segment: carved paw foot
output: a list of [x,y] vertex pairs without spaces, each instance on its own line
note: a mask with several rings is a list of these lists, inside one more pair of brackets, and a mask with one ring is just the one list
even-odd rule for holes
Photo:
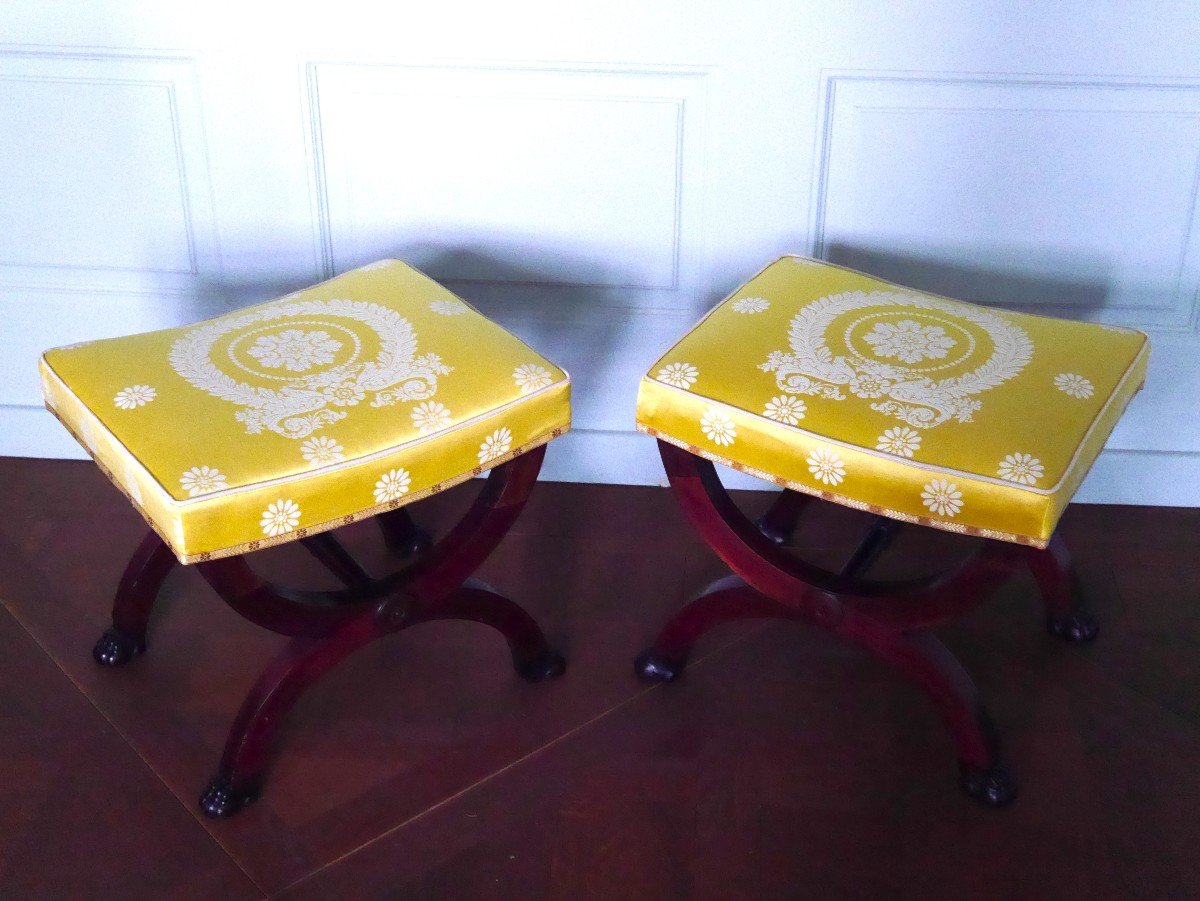
[[144,640],[114,627],[105,631],[93,648],[93,657],[99,664],[112,667],[124,665],[134,657],[144,652],[146,646]]
[[960,761],[960,785],[968,795],[983,805],[994,808],[1003,807],[1016,798],[1019,790],[1008,771],[1003,766],[995,766],[989,769],[985,769]]
[[1076,643],[1083,643],[1091,641],[1098,635],[1099,627],[1091,613],[1085,610],[1077,610],[1065,616],[1056,617],[1051,615],[1047,620],[1047,629],[1050,634],[1065,641]]
[[564,675],[566,668],[566,662],[562,655],[547,647],[545,650],[531,658],[516,663],[516,671],[521,678],[530,683],[536,683]]
[[634,666],[635,672],[642,681],[651,682],[672,682],[682,674],[685,666],[685,662],[670,659],[653,651],[649,651],[639,656],[635,661]]
[[229,779],[218,776],[213,779],[200,797],[199,804],[205,814],[214,818],[225,818],[230,817],[255,800],[258,795],[258,790],[235,790]]

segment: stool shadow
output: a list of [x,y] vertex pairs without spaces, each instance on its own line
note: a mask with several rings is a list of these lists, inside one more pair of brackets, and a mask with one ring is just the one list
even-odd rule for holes
[[1112,291],[1111,282],[1103,277],[1112,267],[1103,257],[1083,257],[1077,254],[1063,254],[1063,264],[1059,267],[1098,275],[1072,277],[1019,271],[1004,265],[969,264],[930,254],[852,244],[830,243],[826,256],[829,262],[855,269],[912,288],[984,305],[1004,307],[1017,312],[1029,312],[1087,321],[1101,321]]

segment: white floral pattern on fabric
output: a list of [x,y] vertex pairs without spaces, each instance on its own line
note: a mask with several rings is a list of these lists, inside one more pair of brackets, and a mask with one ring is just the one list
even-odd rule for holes
[[658,371],[657,379],[665,384],[684,389],[689,389],[695,383],[699,373],[696,367],[688,363],[679,362],[669,364]]
[[732,305],[732,309],[737,312],[743,314],[754,314],[766,311],[770,307],[770,303],[767,299],[759,297],[747,297],[735,301]]
[[275,537],[292,531],[298,526],[301,513],[300,507],[291,499],[281,499],[268,505],[261,515],[260,526],[264,534],[270,537]]
[[468,312],[468,307],[461,301],[440,299],[431,302],[429,306],[430,310],[441,315],[449,316],[460,315]]
[[270,369],[285,367],[290,371],[305,372],[317,366],[331,364],[343,344],[322,330],[289,329],[275,335],[260,335],[252,346],[247,349],[246,353],[258,360],[263,367]]
[[805,402],[800,398],[784,395],[782,396],[772,397],[765,407],[763,415],[767,418],[790,425],[795,425],[805,417],[807,408]]
[[1029,454],[1014,453],[1006,456],[1000,463],[998,469],[998,475],[1005,480],[1020,484],[1033,485],[1044,476],[1044,468],[1038,459]]
[[301,446],[301,454],[306,461],[314,465],[320,466],[342,461],[345,459],[343,447],[332,438],[325,436],[317,436],[305,440]]
[[936,479],[925,485],[921,497],[924,506],[941,516],[953,517],[959,513],[963,507],[962,494],[957,485],[943,479]]
[[810,473],[820,482],[833,486],[840,484],[845,479],[846,471],[844,462],[837,454],[830,450],[822,448],[818,448],[810,453],[807,458]]
[[179,480],[183,489],[192,497],[223,489],[228,487],[226,478],[218,469],[204,465],[185,471]]
[[503,427],[496,430],[484,440],[477,455],[480,463],[484,463],[501,457],[510,451],[512,442],[512,434],[509,428]]
[[419,433],[424,434],[439,430],[448,426],[451,421],[451,412],[447,407],[439,402],[422,402],[415,407],[411,414],[411,418]]
[[400,468],[384,473],[376,483],[374,490],[374,497],[377,504],[382,504],[396,499],[407,493],[411,484],[411,477],[407,470]]
[[331,403],[336,406],[355,406],[365,398],[365,392],[356,383],[347,382],[327,387],[320,393]]
[[156,389],[147,385],[133,385],[118,392],[114,397],[114,404],[121,409],[134,409],[142,406],[156,399]]
[[519,366],[514,370],[513,379],[523,395],[548,386],[552,383],[551,373],[543,367],[537,364],[530,363]]
[[926,359],[938,359],[946,357],[948,352],[956,343],[941,326],[924,325],[912,320],[902,320],[895,323],[883,322],[875,324],[873,330],[862,339],[870,344],[878,356],[886,358],[897,358],[908,364],[914,364]]
[[912,458],[916,450],[918,450],[922,439],[920,433],[905,426],[898,426],[884,431],[877,440],[876,449],[907,458]]
[[1073,373],[1061,373],[1054,378],[1055,387],[1069,396],[1080,399],[1090,398],[1094,392],[1094,387],[1090,380],[1080,375]]
[[714,407],[710,407],[702,415],[700,420],[701,430],[707,438],[720,446],[728,446],[733,444],[737,434],[734,421],[725,413]]

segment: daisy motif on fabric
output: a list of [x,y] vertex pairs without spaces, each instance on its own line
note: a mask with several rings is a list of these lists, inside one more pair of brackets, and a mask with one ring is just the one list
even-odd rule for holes
[[798,397],[783,395],[782,396],[772,397],[765,407],[763,415],[767,418],[790,425],[796,425],[806,414],[806,403]]
[[314,465],[320,466],[342,461],[345,459],[343,447],[333,439],[327,436],[319,436],[307,439],[301,444],[301,454],[306,461]]
[[261,335],[245,353],[256,358],[263,367],[273,369],[284,367],[290,371],[304,372],[316,366],[332,363],[338,350],[342,347],[341,342],[333,338],[325,330],[288,329],[276,335]]
[[844,461],[834,452],[822,447],[811,452],[807,457],[810,473],[820,482],[833,486],[840,484],[844,479],[846,472]]
[[218,469],[204,465],[205,466],[194,467],[184,473],[179,480],[183,489],[192,497],[223,489],[228,487],[226,478]]
[[1006,456],[1000,463],[998,469],[998,475],[1005,480],[1020,484],[1033,485],[1044,476],[1044,468],[1038,459],[1029,454],[1014,453]]
[[1094,387],[1090,380],[1080,375],[1073,373],[1061,373],[1054,378],[1055,387],[1069,396],[1080,399],[1090,398],[1094,392]]
[[703,414],[700,421],[701,430],[708,439],[720,446],[732,445],[736,437],[735,423],[727,414],[714,407],[710,407]]
[[413,410],[411,416],[414,425],[420,433],[424,434],[442,429],[448,426],[451,421],[451,413],[447,407],[441,403],[432,401],[419,403]]
[[669,364],[659,370],[657,377],[659,381],[678,388],[689,389],[695,382],[698,376],[698,369],[693,365],[681,362]]
[[449,316],[460,315],[468,312],[468,307],[462,302],[455,300],[440,299],[431,302],[429,306],[430,310],[441,315]]
[[908,364],[914,364],[926,359],[938,359],[946,357],[948,352],[956,343],[940,326],[924,325],[912,320],[902,320],[896,323],[877,322],[871,332],[864,336],[864,340],[871,345],[876,355],[885,358],[897,358]]
[[852,393],[861,398],[870,399],[882,397],[892,385],[892,381],[877,375],[866,373],[860,373],[852,377],[849,383],[849,388]]
[[530,363],[519,366],[514,370],[513,379],[523,395],[550,385],[552,381],[551,372],[539,365]]
[[376,483],[374,490],[374,497],[377,504],[382,504],[396,499],[408,492],[411,484],[411,477],[407,470],[400,468],[384,473]]
[[921,435],[913,429],[903,426],[886,429],[879,438],[875,449],[911,459],[921,443]]
[[298,526],[301,512],[300,508],[292,499],[280,499],[268,505],[261,515],[260,526],[265,535],[273,537],[291,532]]
[[953,517],[959,513],[963,507],[962,494],[958,489],[957,485],[943,479],[936,479],[925,485],[921,495],[923,504],[933,512],[941,516]]
[[114,404],[121,409],[134,409],[149,403],[156,398],[156,389],[147,385],[134,385],[119,391],[114,397]]
[[503,427],[496,430],[484,440],[477,455],[480,463],[485,463],[499,458],[506,454],[510,451],[512,443],[512,434],[509,428]]
[[732,309],[738,313],[747,314],[754,314],[763,312],[770,308],[770,303],[767,299],[759,297],[747,297],[735,301],[732,305]]

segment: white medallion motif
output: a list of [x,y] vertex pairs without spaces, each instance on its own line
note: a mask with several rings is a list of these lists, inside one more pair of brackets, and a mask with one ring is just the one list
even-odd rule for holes
[[376,483],[374,490],[374,497],[377,504],[381,504],[397,499],[410,490],[411,478],[407,470],[400,468],[384,473]]
[[156,398],[156,389],[147,385],[134,385],[119,391],[114,398],[114,404],[121,409],[135,409],[151,402]]
[[1001,478],[1018,484],[1033,485],[1044,476],[1044,468],[1038,459],[1029,454],[1015,453],[1008,455],[1000,462],[997,473]]
[[265,368],[274,369],[285,367],[290,371],[305,372],[319,365],[325,365],[333,362],[336,354],[342,347],[342,343],[332,338],[325,330],[315,330],[290,329],[276,335],[261,335],[246,352],[260,362]]
[[841,483],[844,479],[846,472],[844,461],[833,451],[822,448],[818,448],[809,454],[806,461],[809,466],[809,470],[816,480],[828,485],[835,486]]
[[737,434],[734,421],[725,413],[714,407],[710,407],[702,415],[700,422],[702,432],[708,439],[720,446],[728,446],[733,444]]
[[1055,387],[1069,396],[1079,399],[1088,399],[1094,394],[1094,387],[1091,381],[1080,375],[1073,373],[1061,373],[1054,378]]
[[963,506],[962,493],[955,484],[943,479],[936,479],[925,485],[921,496],[923,505],[935,513],[941,516],[953,517],[959,513]]
[[[1028,364],[1034,347],[1025,330],[987,309],[909,293],[856,291],[823,297],[803,307],[791,320],[788,334],[791,351],[773,351],[759,369],[775,373],[777,388],[789,394],[815,395],[838,401],[847,399],[842,389],[864,399],[879,399],[870,407],[916,428],[930,428],[952,419],[968,423],[982,403],[973,397],[1014,377]],[[961,375],[935,378],[937,371],[975,361],[978,345],[963,323],[982,328],[993,346],[985,360]],[[847,353],[834,355],[826,337],[834,320],[846,313],[871,309],[845,327]],[[861,353],[850,344],[851,336],[870,323],[872,328],[859,339],[871,348]],[[880,360],[879,355],[905,362],[936,361],[924,366],[901,365]]]
[[[373,303],[335,299],[275,303],[243,314],[224,317],[193,329],[175,342],[169,355],[173,369],[194,386],[241,407],[234,415],[252,435],[268,429],[291,439],[300,439],[348,415],[339,408],[353,407],[369,396],[372,407],[430,398],[437,390],[437,377],[452,372],[435,352],[417,356],[417,338],[411,322],[392,309]],[[335,321],[305,319],[305,324],[324,325],[325,338],[288,340],[286,357],[283,343],[261,344],[266,335],[258,334],[287,326],[297,317],[320,317],[358,322],[370,328],[378,339],[378,352],[373,360],[361,360],[362,343],[352,329]],[[244,333],[227,344],[225,354],[237,367],[282,384],[279,388],[253,385],[238,380],[221,370],[214,361],[214,346],[224,336],[240,331]],[[289,377],[256,372],[236,357],[235,347],[255,333],[260,337],[245,353],[267,368],[287,367],[296,374]],[[352,342],[344,361],[305,375],[298,374],[326,360],[331,363],[345,346],[331,337],[330,332],[346,334]],[[289,328],[272,336],[281,340],[292,332],[311,336],[315,332]],[[253,355],[256,348],[262,348],[262,357]]]
[[505,427],[496,430],[483,441],[477,456],[481,464],[497,459],[509,452],[512,442],[512,434],[509,428]]
[[183,490],[193,497],[224,489],[228,487],[226,478],[218,469],[206,465],[198,467],[193,467],[182,475],[179,481]]
[[657,375],[657,380],[678,388],[689,389],[695,382],[698,376],[698,369],[693,365],[682,362],[675,362],[660,369]]
[[342,461],[345,459],[343,447],[333,439],[327,436],[317,436],[306,439],[301,445],[301,454],[306,461],[316,466],[320,466]]
[[921,443],[921,435],[913,429],[903,426],[898,426],[884,431],[877,440],[876,449],[911,459]]
[[261,514],[260,527],[265,535],[273,537],[293,531],[298,525],[301,511],[298,505],[291,499],[280,499],[268,505],[267,509]]

